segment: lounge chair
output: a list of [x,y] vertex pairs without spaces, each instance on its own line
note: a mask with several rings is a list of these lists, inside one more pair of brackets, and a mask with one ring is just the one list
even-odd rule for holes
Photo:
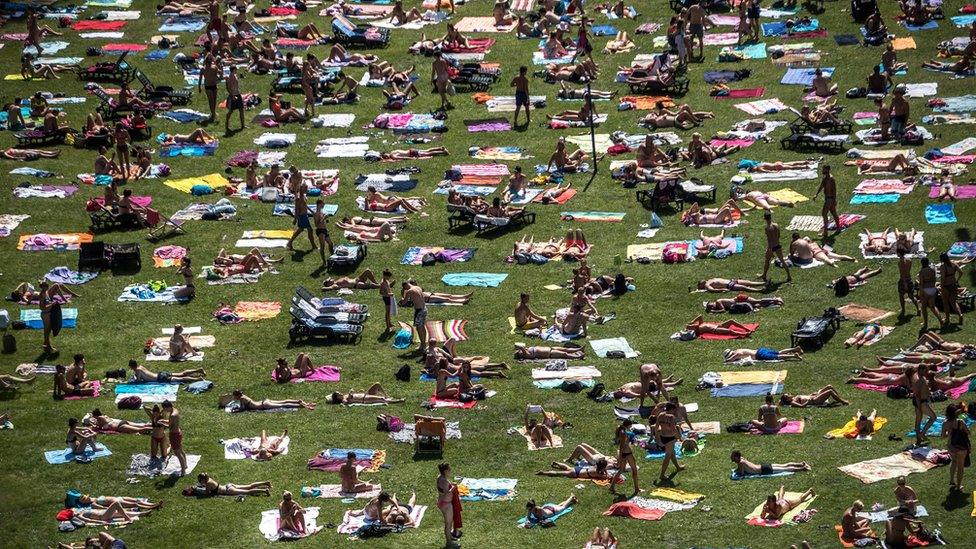
[[147,226],[141,219],[131,214],[125,214],[114,211],[104,205],[91,201],[89,207],[90,227],[93,232],[105,232],[120,229],[133,229]]
[[362,325],[368,318],[368,314],[344,312],[323,312],[296,294],[292,299],[292,306],[300,308],[304,314],[305,314],[317,324],[325,325],[346,324]]
[[[270,89],[276,93],[302,93],[300,72],[278,71]],[[322,89],[326,89],[329,85],[337,80],[339,67],[329,67],[324,69],[318,80],[319,85]]]
[[678,195],[686,200],[700,202],[714,202],[716,198],[716,186],[704,184],[699,178],[693,178],[679,182]]
[[449,215],[448,219],[449,229],[455,229],[469,225],[473,225],[477,214],[474,210],[467,206],[455,204],[447,204],[447,210]]
[[[791,109],[797,116],[796,119],[790,122],[789,127],[793,133],[801,133],[824,132],[831,134],[850,134],[853,129],[853,124],[849,121],[843,120],[838,123],[833,123],[829,122],[823,123],[813,123],[802,117],[798,111]],[[836,114],[840,114],[843,110],[841,106],[832,111]]]
[[151,210],[155,213],[155,220],[150,215],[149,224],[149,232],[146,238],[154,243],[170,236],[181,234],[187,234],[183,226],[182,220],[175,220],[170,217],[164,215],[155,210]]
[[379,48],[386,47],[389,42],[390,34],[389,29],[380,28],[371,26],[360,26],[353,23],[347,18],[341,14],[333,17],[332,26],[335,41],[341,44],[351,46],[359,46],[367,48]]
[[192,90],[188,89],[177,90],[170,86],[158,86],[154,85],[148,76],[140,70],[135,70],[135,78],[142,84],[143,88],[138,92],[138,96],[148,101],[161,101],[168,102],[175,105],[187,105],[192,97]]
[[61,144],[65,142],[68,134],[78,134],[75,130],[70,129],[63,131],[47,131],[43,129],[30,129],[17,132],[14,135],[18,142],[18,147],[34,147]]
[[110,96],[100,87],[96,87],[91,90],[91,93],[102,102],[95,108],[103,117],[111,119],[117,119],[128,113],[140,113],[146,118],[150,118],[156,114],[157,110],[166,110],[171,106],[166,103],[151,104],[149,107],[141,107],[131,104],[123,105],[119,105],[116,99]]
[[683,210],[684,199],[682,195],[677,192],[678,186],[672,183],[662,187],[658,182],[653,190],[638,190],[636,193],[636,198],[638,202],[656,212],[662,206],[670,205],[675,208],[679,212]]
[[293,318],[289,333],[290,342],[294,344],[306,341],[313,338],[339,339],[354,342],[361,334],[363,330],[363,325],[345,324],[335,324],[327,325],[318,323],[300,308],[292,306],[289,311]]
[[113,62],[99,62],[87,67],[82,67],[78,68],[77,73],[80,80],[91,82],[110,82],[119,84],[130,82],[135,76],[135,69],[124,60],[128,52],[123,52],[117,60]]
[[341,298],[320,298],[316,297],[308,290],[302,286],[297,286],[295,294],[313,307],[320,313],[340,312],[368,314],[368,306],[364,304],[358,304],[347,301]]
[[849,136],[845,134],[838,134],[822,135],[814,133],[795,133],[784,137],[780,140],[781,146],[784,150],[813,150],[832,153],[839,153],[844,151],[849,141]]
[[535,212],[528,212],[523,210],[509,217],[492,217],[480,214],[475,215],[473,223],[477,234],[504,228],[513,228],[522,227],[535,222]]
[[334,251],[327,261],[327,271],[337,267],[346,267],[344,268],[354,267],[364,260],[367,254],[367,247],[365,243],[357,244],[340,244],[334,247]]
[[486,91],[497,81],[500,70],[496,64],[470,63],[465,63],[450,67],[450,81],[458,91],[465,92]]
[[439,417],[433,418],[419,415],[415,415],[415,455],[420,456],[431,456],[436,457],[442,455],[444,450],[447,438],[446,419]]
[[805,317],[797,323],[797,328],[791,333],[791,346],[795,347],[804,344],[812,344],[818,347],[824,345],[826,342],[840,326],[840,321],[844,316],[836,309],[831,307],[825,310],[822,316],[818,317]]
[[628,76],[626,81],[630,88],[632,94],[641,95],[667,95],[672,96],[679,95],[683,95],[689,91],[690,81],[687,77],[673,74],[666,80],[661,80],[660,76],[648,77],[639,76],[645,71],[635,71]]

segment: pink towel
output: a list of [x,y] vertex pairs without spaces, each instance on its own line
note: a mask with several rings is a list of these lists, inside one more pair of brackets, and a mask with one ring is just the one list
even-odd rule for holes
[[92,383],[94,390],[94,394],[91,396],[65,396],[63,400],[78,400],[90,398],[95,398],[100,396],[100,392],[101,382],[95,379]]
[[932,162],[940,164],[970,164],[976,161],[976,155],[947,155],[940,158],[931,160]]
[[[958,185],[956,188],[956,199],[971,199],[976,198],[976,185]],[[929,198],[937,198],[940,193],[940,189],[937,185],[930,188]]]
[[857,383],[853,385],[858,389],[886,393],[889,386],[884,386],[865,383]]
[[803,432],[804,426],[804,420],[789,420],[782,428],[775,432],[768,432],[757,429],[753,429],[749,431],[750,434],[759,435],[773,434],[777,435],[794,434],[799,434]]
[[755,87],[757,88],[734,89],[730,89],[727,94],[715,96],[718,98],[723,99],[759,98],[763,96],[765,91],[764,87]]
[[[309,376],[302,378],[294,378],[290,380],[291,383],[312,382],[339,382],[341,373],[338,367],[332,366],[321,366],[315,368]],[[271,376],[273,380],[277,381],[276,373],[273,370]]]
[[132,43],[113,43],[111,44],[107,44],[101,48],[102,50],[108,52],[139,52],[147,49],[149,45]]
[[750,146],[755,143],[755,140],[749,139],[724,139],[714,138],[709,142],[709,146],[716,147],[724,145],[729,146],[737,146],[741,148],[745,148]]

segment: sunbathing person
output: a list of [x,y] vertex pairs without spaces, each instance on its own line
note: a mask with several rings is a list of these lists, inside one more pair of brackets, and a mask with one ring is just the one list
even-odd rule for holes
[[278,532],[293,532],[299,535],[306,534],[305,515],[305,509],[294,500],[290,491],[284,491],[282,494],[282,500],[278,506],[279,513],[278,528]]
[[205,130],[201,128],[198,128],[189,134],[163,134],[159,144],[166,146],[178,144],[208,144],[216,142],[218,140]]
[[539,194],[536,200],[544,204],[550,204],[555,202],[557,203],[564,193],[568,192],[571,188],[571,182],[567,180],[564,183],[560,183],[553,187],[547,187]]
[[559,171],[568,172],[576,172],[580,167],[582,162],[589,157],[583,150],[578,148],[571,153],[567,153],[565,138],[561,137],[557,142],[555,151],[551,156],[547,164],[547,170],[551,171],[554,165]]
[[526,504],[527,513],[526,518],[528,524],[537,524],[546,521],[551,520],[553,516],[557,515],[578,502],[576,495],[572,495],[564,501],[558,504],[546,504],[542,506],[538,506],[534,499],[530,499]]
[[79,507],[91,507],[95,509],[106,509],[112,505],[117,504],[126,510],[139,511],[155,510],[162,506],[162,502],[158,503],[153,503],[145,498],[106,496],[101,496],[93,497],[87,494],[82,494],[78,499]]
[[872,531],[870,525],[871,521],[869,518],[858,516],[864,509],[864,503],[859,500],[855,500],[850,507],[846,509],[842,517],[841,524],[841,539],[849,543],[864,539],[877,539],[876,534]]
[[750,332],[749,328],[738,322],[733,320],[727,320],[720,323],[710,322],[706,322],[701,315],[700,315],[685,325],[685,329],[694,332],[697,337],[703,334],[709,334],[735,336]]
[[[458,31],[452,23],[447,23],[446,28],[446,33],[441,39],[436,41],[441,46],[446,50],[470,49],[470,44],[468,38]],[[422,41],[426,38],[422,35]]]
[[[586,443],[580,443],[573,451],[566,460],[566,463],[577,463],[584,462],[589,465],[595,465],[598,461],[602,460],[606,462],[608,467],[616,467],[616,458],[608,456],[600,452],[590,445]],[[554,468],[556,462],[553,463]]]
[[954,354],[964,354],[968,351],[971,353],[976,351],[976,345],[959,343],[946,340],[934,332],[927,331],[922,333],[916,343],[910,349],[922,352],[942,352]]
[[686,130],[698,125],[702,124],[703,120],[709,118],[714,118],[714,113],[705,111],[695,112],[686,104],[680,106],[675,110],[670,110],[664,107],[664,101],[658,101],[655,108],[641,119],[637,124],[646,126],[649,128],[669,128],[673,127]]
[[712,278],[698,281],[697,286],[698,291],[703,291],[715,293],[721,293],[733,291],[746,292],[761,292],[765,290],[767,285],[766,282],[737,279]]
[[83,542],[58,542],[56,549],[113,549],[124,546],[124,541],[111,535],[107,532],[101,530],[96,537],[89,536]]
[[784,302],[782,298],[778,297],[771,297],[756,299],[751,297],[746,294],[739,294],[734,298],[721,298],[708,302],[704,302],[704,307],[707,313],[721,313],[725,312],[736,314],[750,313],[762,308],[782,306]]
[[692,136],[691,141],[686,152],[681,153],[684,158],[692,162],[694,167],[699,168],[738,151],[741,146],[723,144],[715,146],[705,143],[702,139],[701,134],[696,132]]
[[885,530],[884,547],[893,548],[909,547],[910,539],[923,539],[920,535],[925,531],[925,527],[921,521],[910,518],[910,514],[907,510],[899,508],[890,513],[885,525]]
[[[585,101],[579,110],[565,110],[555,114],[548,114],[547,119],[554,121],[577,122],[583,123],[588,125],[592,119],[595,120],[598,115],[593,107],[591,101]],[[560,141],[565,141],[561,139]]]
[[[19,303],[28,304],[34,303],[38,300],[40,293],[36,290],[32,284],[25,282],[18,285],[13,292],[12,291],[7,300]],[[80,297],[80,295],[72,290],[66,285],[61,283],[49,283],[48,288],[48,297],[60,302],[65,303],[70,302],[72,297]]]
[[795,203],[777,198],[765,192],[757,190],[744,191],[743,189],[736,187],[733,192],[735,193],[734,199],[737,201],[744,201],[753,205],[753,208],[757,208],[769,211],[776,206],[784,206],[792,208],[795,207]]
[[345,222],[349,218],[345,218],[341,221],[337,221],[336,226],[344,230],[344,234],[348,239],[358,242],[382,242],[394,240],[396,236],[396,229],[392,223],[384,223],[378,226],[361,225]]
[[241,411],[255,411],[274,410],[294,408],[315,409],[315,403],[310,403],[303,400],[290,399],[282,400],[277,400],[265,399],[256,401],[245,395],[240,389],[233,391],[233,399],[238,402]]
[[445,156],[449,155],[449,151],[443,147],[432,147],[434,148],[420,149],[412,148],[404,150],[402,149],[395,149],[389,152],[380,153],[381,160],[388,161],[395,161],[413,159],[432,158],[438,156]]
[[389,22],[396,26],[400,26],[422,18],[420,11],[415,7],[408,12],[403,7],[402,0],[397,0],[394,4],[389,18]]
[[852,346],[854,346],[860,349],[863,345],[872,343],[881,333],[881,326],[876,323],[867,323],[862,329],[858,331],[852,336],[846,340],[844,344],[846,349]]
[[140,365],[134,360],[129,360],[128,367],[133,371],[133,377],[137,382],[146,383],[190,383],[202,380],[206,375],[204,369],[193,369],[176,372],[161,371],[157,373],[151,371],[144,366]]
[[[36,380],[36,376],[24,377],[19,377],[3,374],[0,377],[0,389],[8,390],[12,389],[17,390],[19,384],[31,384]],[[1,421],[0,425],[2,425]]]
[[348,494],[353,494],[365,492],[369,492],[380,489],[380,486],[361,481],[358,474],[358,468],[356,464],[356,453],[351,451],[347,453],[347,462],[341,466],[339,470],[341,493]]
[[765,402],[759,407],[757,419],[751,420],[750,424],[752,428],[764,433],[770,434],[775,433],[787,425],[788,419],[782,416],[778,406],[774,404],[773,395],[769,394],[764,398]]
[[615,549],[618,545],[618,541],[615,535],[606,527],[601,531],[599,527],[595,527],[591,536],[584,545],[584,549]]
[[515,358],[519,360],[571,359],[582,359],[585,355],[585,350],[581,347],[558,347],[536,346],[527,346],[523,343],[515,343]]
[[858,174],[895,173],[900,173],[904,175],[917,175],[926,168],[930,170],[937,170],[942,169],[923,157],[915,157],[909,158],[899,152],[886,163],[862,163],[858,164]]
[[326,278],[323,283],[323,291],[328,291],[341,289],[345,288],[350,289],[378,289],[380,285],[375,276],[370,269],[366,269],[361,274],[356,277],[352,277]]
[[411,212],[419,212],[427,203],[426,199],[419,197],[389,197],[377,191],[375,187],[369,185],[365,198],[365,203],[368,210],[375,211],[395,212],[401,209]]
[[399,504],[395,493],[390,496],[390,506],[381,517],[382,523],[398,525],[404,527],[417,527],[412,515],[416,502],[416,494],[412,493],[406,505]]
[[489,207],[484,210],[484,216],[500,219],[509,219],[518,214],[524,213],[524,208],[505,205],[502,205],[500,197],[495,197]]
[[882,374],[867,372],[861,372],[849,378],[846,383],[859,384],[866,384],[884,386],[901,386],[910,387],[911,380],[914,376],[915,368],[908,366],[903,368],[901,373]]
[[846,255],[838,254],[829,249],[823,247],[818,243],[809,237],[800,237],[799,233],[793,233],[788,257],[791,262],[797,265],[806,265],[810,264],[815,260],[835,267],[839,261],[845,261],[858,262],[855,258]]
[[578,305],[573,305],[567,315],[563,319],[556,318],[554,324],[560,331],[563,335],[579,337],[587,337],[588,322],[593,318],[582,311],[582,306]]
[[269,271],[273,269],[273,263],[277,263],[284,260],[281,258],[276,259],[270,256],[266,256],[257,248],[253,248],[245,254],[228,254],[225,249],[221,248],[214,260],[214,265],[222,267],[241,266],[245,272],[250,272]]
[[584,82],[597,77],[599,73],[599,69],[591,59],[587,58],[574,65],[564,65],[550,64],[546,66],[545,73],[545,79],[556,82],[563,81],[580,82]]
[[81,426],[77,418],[68,418],[68,429],[65,440],[72,454],[81,455],[85,453],[86,449],[90,449],[93,453],[98,451],[96,438],[97,434],[94,430]]
[[529,294],[523,293],[519,297],[519,302],[516,306],[514,313],[514,317],[516,322],[516,327],[523,329],[541,328],[547,325],[547,319],[535,313],[528,305],[529,299]]
[[628,52],[636,47],[635,43],[630,39],[626,31],[618,31],[614,37],[608,41],[603,50],[605,54],[612,54]]
[[86,526],[108,526],[120,524],[127,524],[139,517],[151,513],[151,511],[144,511],[128,510],[120,504],[116,502],[103,509],[89,508],[77,508],[72,517],[72,521],[77,521]]
[[[615,399],[620,399],[624,398],[635,399],[642,398],[642,395],[651,395],[660,394],[660,391],[656,383],[652,383],[646,386],[640,381],[624,383],[616,390],[611,393]],[[675,379],[673,375],[669,375],[663,378],[663,386],[665,393],[674,389],[683,383],[683,378]]]
[[105,432],[124,434],[148,434],[152,432],[152,427],[150,423],[142,422],[133,422],[125,420],[112,418],[108,416],[103,415],[99,408],[97,408],[91,411],[91,423],[97,430]]
[[193,496],[201,498],[205,497],[222,496],[258,496],[262,495],[267,496],[271,496],[271,481],[265,481],[242,485],[229,483],[219,483],[207,473],[205,472],[198,474],[197,484],[185,488],[182,493],[186,496]]
[[831,285],[839,297],[843,297],[847,295],[851,289],[864,285],[867,280],[881,273],[881,269],[877,269],[873,270],[867,267],[863,267],[851,275],[841,277],[832,281]]
[[168,348],[169,348],[170,360],[186,360],[194,356],[201,354],[200,351],[193,347],[188,336],[184,334],[184,330],[182,325],[178,324],[173,327],[173,334],[170,336]]
[[877,415],[877,411],[873,409],[870,414],[866,415],[861,412],[861,410],[857,410],[854,416],[855,422],[855,432],[854,437],[870,437],[874,432],[874,426]]
[[446,341],[442,347],[438,347],[435,339],[428,339],[427,346],[425,352],[423,373],[436,377],[440,360],[448,360],[448,373],[451,377],[459,375],[461,368],[466,364],[470,365],[471,375],[481,377],[496,377],[507,378],[507,374],[503,373],[511,368],[505,363],[492,363],[489,356],[461,356],[457,354],[456,342],[453,338]]
[[781,161],[770,162],[749,160],[741,160],[739,164],[740,169],[744,168],[753,173],[774,173],[789,170],[802,170],[817,169],[819,162],[817,160]]
[[713,209],[701,208],[696,201],[687,211],[682,213],[681,220],[686,226],[715,225],[727,225],[732,224],[735,220],[734,211],[742,212],[737,206],[731,207],[727,203],[718,209]]
[[286,383],[294,379],[306,378],[313,373],[315,369],[307,353],[302,352],[296,358],[293,367],[289,367],[285,358],[278,358],[274,370],[275,378],[278,383]]
[[813,92],[818,98],[826,98],[837,94],[838,90],[838,85],[831,82],[831,77],[823,73],[822,69],[817,68],[814,73],[814,77],[808,90]]
[[798,407],[816,407],[829,406],[832,399],[834,403],[842,405],[850,405],[849,401],[843,399],[832,385],[828,385],[814,393],[807,395],[794,395],[787,393],[783,393],[780,398],[780,404],[785,406]]
[[765,463],[756,464],[744,458],[739,450],[732,450],[730,457],[732,462],[736,464],[735,472],[739,477],[743,477],[751,475],[772,475],[777,473],[809,471],[811,467],[806,461],[779,464],[775,463]]
[[286,450],[281,446],[288,435],[288,431],[286,428],[281,436],[268,438],[266,430],[262,429],[257,450],[254,458],[258,461],[269,461],[275,456],[282,454]]
[[542,470],[537,472],[536,475],[542,476],[605,481],[610,479],[612,475],[608,470],[608,461],[604,458],[599,458],[594,465],[583,465],[579,464],[571,465],[567,463],[557,462],[551,462],[552,470]]
[[355,405],[389,404],[405,402],[405,399],[389,397],[380,383],[376,381],[364,392],[349,391],[346,395],[338,392],[333,392],[330,396],[329,402],[332,404]]
[[554,445],[552,428],[544,423],[538,422],[536,418],[529,418],[529,406],[527,406],[523,418],[523,427],[526,435],[529,439],[535,449],[552,448]]
[[794,498],[787,498],[785,494],[785,486],[781,486],[777,493],[772,495],[768,496],[760,514],[760,518],[766,520],[781,520],[784,515],[802,503],[808,501],[814,497],[813,489],[809,489],[798,497]]
[[574,88],[570,87],[564,82],[560,82],[557,97],[564,100],[584,100],[588,96],[595,100],[606,100],[610,99],[616,95],[617,91],[609,92],[611,91],[591,90],[589,92],[584,88]]
[[961,377],[947,376],[936,377],[936,372],[934,368],[927,368],[925,374],[927,380],[929,385],[932,390],[940,390],[944,392],[968,384],[971,380],[976,379],[976,372]]
[[960,60],[953,62],[932,60],[923,62],[921,67],[938,71],[955,73],[961,75],[973,72],[973,61],[972,57],[968,55],[964,55]]
[[724,352],[724,362],[729,363],[749,360],[758,361],[774,361],[797,360],[803,360],[803,350],[799,347],[795,347],[784,349],[778,351],[768,347],[761,347],[758,349],[749,349],[745,348],[735,349],[726,349]]

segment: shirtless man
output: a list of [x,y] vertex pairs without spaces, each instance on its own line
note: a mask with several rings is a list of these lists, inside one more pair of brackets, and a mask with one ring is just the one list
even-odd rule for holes
[[831,82],[831,78],[823,73],[822,69],[816,68],[814,76],[811,85],[812,90],[817,97],[824,98],[836,95],[838,91],[838,85]]
[[561,137],[557,142],[556,149],[550,158],[547,164],[547,170],[551,170],[554,165],[558,170],[566,172],[574,172],[579,168],[582,161],[588,156],[580,148],[569,155],[566,150],[566,143],[565,139]]
[[856,262],[856,259],[850,256],[836,253],[822,246],[808,237],[802,237],[797,233],[793,233],[789,251],[789,258],[792,263],[798,265],[806,265],[810,264],[815,260],[836,267],[839,261],[849,261]]
[[519,300],[514,312],[517,327],[521,329],[526,329],[541,328],[547,326],[547,319],[537,314],[530,308],[529,303],[530,296],[526,293],[521,293]]
[[928,330],[928,312],[930,309],[939,322],[941,328],[944,328],[946,321],[943,319],[936,306],[936,298],[938,295],[938,289],[936,285],[936,272],[931,266],[927,257],[921,258],[921,267],[918,274],[918,295],[921,301],[922,327],[922,331]]
[[138,382],[149,383],[190,383],[204,379],[205,373],[205,369],[193,369],[176,372],[161,371],[157,373],[152,372],[144,366],[140,365],[134,360],[129,360],[128,367],[133,371],[133,376]]
[[423,289],[409,278],[402,285],[404,299],[411,304],[414,310],[413,321],[413,325],[417,332],[420,347],[418,352],[423,353],[424,349],[424,344],[428,336],[426,327],[427,311],[426,301],[423,294]]
[[392,317],[396,315],[396,301],[392,290],[393,276],[392,272],[385,268],[382,273],[379,288],[379,293],[384,303],[384,308],[386,328],[385,333],[393,331]]
[[906,88],[900,85],[894,88],[892,98],[890,102],[891,130],[895,138],[902,138],[909,120],[910,110],[909,102],[905,99],[906,92]]
[[436,90],[441,99],[441,104],[440,109],[445,110],[449,108],[454,108],[448,99],[448,94],[452,92],[453,88],[450,82],[449,71],[449,65],[438,50],[434,55],[434,59],[432,63],[432,79]]
[[787,425],[788,419],[782,416],[778,407],[774,402],[772,395],[766,395],[764,404],[760,406],[758,413],[757,419],[750,421],[751,427],[765,433],[775,433]]
[[515,343],[515,358],[519,360],[568,359],[582,359],[585,355],[585,350],[581,347],[557,347],[535,346],[527,346],[523,343]]
[[359,479],[358,470],[356,464],[356,453],[351,451],[347,453],[346,463],[341,466],[339,470],[341,493],[348,494],[353,494],[365,492],[369,492],[380,489],[379,485],[370,484]]
[[379,289],[379,283],[370,269],[366,269],[358,277],[352,277],[326,278],[323,282],[323,291],[327,291],[336,290],[344,288],[355,289]]
[[210,117],[209,119],[212,123],[216,118],[217,94],[217,86],[222,75],[222,69],[217,59],[209,56],[206,60],[198,81],[198,93],[201,87],[205,90],[206,95],[210,112]]
[[847,542],[851,543],[861,539],[873,538],[877,537],[870,527],[870,519],[857,516],[864,510],[864,502],[857,500],[852,503],[851,507],[847,508],[844,513],[841,520],[841,539]]
[[770,263],[774,257],[777,257],[785,270],[787,275],[786,283],[791,283],[792,279],[789,267],[784,258],[780,241],[780,230],[778,224],[773,222],[771,212],[764,212],[764,219],[766,224],[765,231],[767,242],[763,271],[760,276],[761,281],[768,282],[768,272]]
[[292,408],[303,408],[311,410],[315,408],[315,403],[309,403],[302,400],[291,399],[283,400],[277,400],[265,399],[258,401],[252,399],[239,390],[233,391],[233,398],[239,403],[241,411],[257,411],[281,409]]
[[669,395],[660,368],[657,364],[647,363],[639,366],[639,376],[641,387],[639,402],[639,407],[644,407],[645,399],[649,395],[654,401],[656,405],[660,401],[654,392],[659,393],[663,399],[669,399]]
[[899,507],[907,509],[909,513],[914,515],[918,509],[919,501],[917,492],[911,487],[907,485],[905,476],[899,476],[896,482],[896,486],[894,490],[894,494]]
[[229,66],[229,75],[227,76],[225,84],[228,95],[227,104],[227,112],[225,120],[225,131],[229,132],[229,122],[234,111],[238,111],[240,120],[241,130],[245,127],[244,116],[244,101],[240,90],[239,79],[237,75],[237,70],[235,65]]
[[364,392],[351,391],[345,394],[334,392],[330,395],[329,400],[330,404],[342,404],[346,405],[357,404],[369,405],[374,404],[388,404],[405,402],[405,399],[389,397],[380,383],[374,383]]
[[694,49],[696,40],[698,44],[698,58],[703,59],[704,37],[704,33],[708,20],[708,15],[700,1],[696,1],[692,5],[687,7],[687,11],[685,14],[688,24],[688,33],[691,43],[691,49]]
[[722,293],[731,291],[748,292],[761,292],[765,290],[768,284],[767,282],[753,281],[738,279],[710,278],[710,279],[698,281],[697,286],[698,291],[703,291],[715,293]]
[[739,450],[732,450],[730,457],[732,462],[736,464],[735,473],[740,477],[744,477],[750,475],[770,475],[783,472],[798,472],[811,470],[811,466],[805,461],[780,464],[776,463],[765,463],[756,464],[744,458]]
[[[909,377],[912,395],[912,401],[915,411],[915,420],[914,425],[916,436],[916,446],[921,446],[924,442],[928,440],[927,434],[929,429],[936,420],[937,416],[931,405],[931,388],[929,382],[930,376],[926,374],[928,367],[926,364],[919,364],[914,376]],[[923,427],[922,418],[927,415],[928,419]]]
[[658,148],[652,135],[646,135],[645,140],[642,144],[638,146],[636,153],[636,158],[637,166],[644,168],[662,166],[669,166],[674,164],[666,154]]
[[834,218],[835,232],[840,232],[841,228],[839,217],[836,206],[837,204],[837,192],[836,181],[831,174],[830,166],[826,165],[823,168],[823,177],[819,186],[813,198],[815,201],[819,196],[822,191],[824,195],[824,201],[821,212],[821,216],[823,221],[823,238],[827,239],[828,225],[828,214]]
[[520,110],[524,107],[526,114],[526,127],[531,121],[530,111],[531,109],[527,73],[527,67],[521,65],[518,75],[511,80],[510,87],[515,88],[515,101],[516,109],[513,118],[513,126],[518,126],[517,122]]
[[92,425],[100,431],[124,434],[148,434],[152,432],[152,427],[150,423],[142,422],[134,422],[120,419],[112,418],[103,414],[97,407],[91,413],[91,417]]
[[293,234],[286,245],[286,249],[290,251],[294,251],[293,244],[296,238],[306,232],[311,245],[311,251],[315,251],[317,247],[310,219],[306,194],[307,188],[303,183],[295,194],[294,213],[294,222],[296,227]]
[[898,258],[899,279],[897,285],[901,310],[899,315],[903,318],[906,314],[905,303],[907,297],[916,308],[916,315],[920,315],[921,313],[911,272],[912,268],[912,259],[907,256],[907,250],[900,246],[896,251]]

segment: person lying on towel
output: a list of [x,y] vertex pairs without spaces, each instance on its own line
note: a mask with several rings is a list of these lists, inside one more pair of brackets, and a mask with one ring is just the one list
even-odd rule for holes
[[754,463],[744,458],[739,450],[732,450],[730,457],[732,462],[736,464],[736,475],[743,477],[751,475],[770,475],[785,472],[794,472],[807,471],[811,470],[811,466],[805,461],[784,463],[768,463],[764,462],[759,464]]
[[774,402],[773,395],[769,394],[765,396],[765,403],[759,407],[757,419],[751,420],[750,423],[751,427],[758,430],[763,433],[774,434],[787,425],[788,419],[782,416],[778,407]]
[[697,168],[710,164],[716,160],[734,153],[741,148],[737,145],[731,145],[723,144],[716,146],[709,145],[703,141],[700,133],[697,132],[692,135],[692,139],[688,147],[687,151],[682,151],[681,155],[683,159],[688,160]]
[[780,397],[780,404],[784,406],[801,407],[818,407],[831,405],[831,401],[837,404],[849,406],[850,402],[842,398],[832,385],[828,385],[823,388],[813,393],[806,395],[795,395],[788,393],[783,393]]
[[700,315],[685,325],[685,329],[694,333],[696,337],[706,334],[711,334],[725,336],[741,336],[751,333],[753,330],[740,323],[733,320],[729,320],[718,323],[704,321],[703,317]]
[[785,486],[781,486],[777,493],[769,496],[763,506],[760,514],[760,518],[766,520],[780,520],[790,511],[802,503],[806,502],[814,497],[813,489],[809,489],[797,497],[787,497],[785,493]]
[[527,346],[523,343],[515,343],[515,358],[519,360],[572,359],[582,359],[585,355],[585,350],[581,347],[571,346],[559,347],[537,346]]
[[707,313],[724,313],[739,314],[750,313],[763,308],[770,307],[778,307],[784,305],[784,300],[780,297],[764,297],[759,299],[753,298],[746,294],[742,293],[733,298],[722,298],[711,301],[704,302],[704,307]]
[[439,363],[442,359],[448,362],[448,373],[450,377],[458,376],[463,365],[469,363],[471,375],[477,377],[492,377],[507,378],[505,372],[511,368],[505,363],[492,363],[488,356],[461,356],[456,354],[456,341],[452,337],[442,347],[438,347],[435,339],[428,339],[425,355],[423,373],[436,378]]
[[244,485],[229,483],[220,483],[207,473],[203,472],[198,474],[197,484],[185,488],[182,492],[185,496],[201,498],[212,497],[220,495],[227,496],[260,496],[258,495],[271,496],[271,481],[261,481]]
[[746,348],[734,349],[726,349],[724,352],[724,360],[727,364],[745,360],[766,361],[795,360],[802,360],[803,351],[800,347],[796,347],[784,349],[778,351],[768,347],[761,347],[758,349],[750,349]]
[[734,200],[730,200],[718,208],[703,208],[696,202],[692,204],[688,210],[682,213],[681,218],[682,223],[688,226],[711,225],[724,225],[731,224],[735,219],[733,212],[738,212],[741,217],[742,211]]
[[246,395],[240,389],[233,391],[233,398],[238,404],[239,411],[260,411],[275,410],[295,408],[302,408],[310,410],[315,409],[317,404],[295,399],[277,400],[265,399],[256,401]]
[[355,277],[341,277],[335,278],[331,277],[324,279],[322,287],[323,291],[328,291],[342,289],[377,289],[381,286],[370,269],[365,269],[361,274]]
[[363,405],[382,404],[389,404],[405,402],[405,399],[389,397],[380,383],[376,381],[364,392],[351,391],[345,394],[334,392],[329,396],[329,404],[341,404],[346,405],[359,404]]
[[679,105],[676,109],[666,109],[663,101],[658,101],[654,109],[643,117],[638,123],[651,129],[660,128],[676,128],[686,130],[696,126],[701,125],[704,119],[714,118],[714,113],[705,111],[693,111],[688,104]]
[[534,499],[530,499],[526,504],[527,513],[526,518],[527,524],[539,524],[551,520],[552,517],[564,511],[573,505],[578,502],[577,496],[572,495],[564,501],[558,504],[546,504],[542,506],[538,506]]
[[176,372],[162,371],[156,373],[139,364],[134,360],[129,360],[128,367],[133,371],[133,378],[140,383],[190,383],[202,380],[206,375],[204,369],[193,369]]
[[741,279],[710,278],[710,279],[698,281],[696,290],[717,293],[722,293],[731,291],[746,292],[761,292],[765,290],[767,285],[766,282]]

